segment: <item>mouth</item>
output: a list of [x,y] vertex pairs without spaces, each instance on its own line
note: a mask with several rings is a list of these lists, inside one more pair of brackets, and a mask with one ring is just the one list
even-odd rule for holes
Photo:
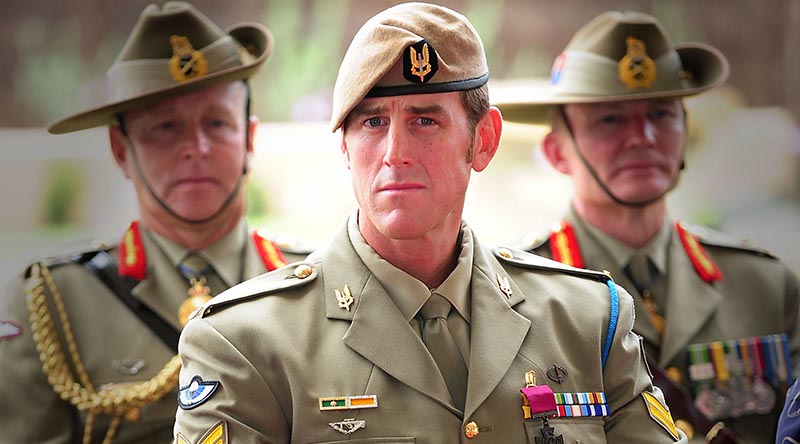
[[392,183],[381,186],[379,190],[381,192],[394,192],[420,190],[425,188],[423,185],[415,183]]

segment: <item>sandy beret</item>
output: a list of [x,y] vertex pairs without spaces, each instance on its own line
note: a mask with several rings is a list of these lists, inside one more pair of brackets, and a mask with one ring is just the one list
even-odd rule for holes
[[272,35],[266,27],[257,23],[241,23],[225,32],[188,2],[172,1],[160,6],[152,4],[144,9],[119,55],[107,72],[108,97],[106,103],[85,111],[58,120],[48,125],[48,131],[55,134],[66,133],[109,124],[117,114],[172,96],[193,91],[221,83],[249,78],[256,72],[267,58],[272,48]]
[[465,16],[444,7],[431,4],[413,2],[397,5],[387,9],[368,20],[355,35],[342,61],[334,89],[331,122],[332,132],[340,128],[350,111],[366,97],[378,97],[458,91],[478,88],[488,82],[488,68],[482,42],[477,32]]
[[704,43],[685,43],[673,45],[660,23],[653,17],[644,13],[609,11],[598,16],[577,31],[565,49],[554,61],[549,84],[544,90],[521,90],[501,103],[494,103],[501,111],[505,121],[528,123],[545,123],[548,108],[554,105],[577,103],[591,103],[656,98],[683,97],[697,94],[720,85],[727,79],[729,69],[727,61],[720,51]]

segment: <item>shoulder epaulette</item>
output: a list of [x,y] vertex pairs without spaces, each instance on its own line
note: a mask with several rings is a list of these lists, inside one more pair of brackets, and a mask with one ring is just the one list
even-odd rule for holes
[[292,237],[286,236],[278,236],[273,239],[275,243],[281,251],[288,254],[301,255],[306,256],[314,251],[316,248],[310,245],[305,244]]
[[113,248],[112,244],[104,242],[91,241],[80,248],[70,248],[68,252],[63,250],[56,255],[52,255],[36,260],[27,267],[24,273],[24,277],[29,277],[31,267],[35,264],[41,264],[51,269],[70,264],[81,264],[90,260],[98,253],[102,251],[107,251]]
[[555,271],[579,277],[587,278],[601,282],[605,282],[611,279],[610,274],[602,272],[574,267],[530,253],[524,251],[503,247],[498,247],[493,250],[494,255],[505,262],[526,268],[548,271]]
[[774,259],[779,259],[768,251],[749,244],[747,240],[740,240],[721,232],[700,226],[694,225],[690,225],[681,221],[680,225],[694,236],[702,244],[710,246],[739,250],[745,252]]
[[207,317],[223,308],[236,304],[255,299],[289,289],[306,285],[315,280],[318,275],[317,265],[306,262],[294,264],[290,267],[284,267],[246,281],[227,290],[207,302],[190,315],[189,320],[198,316]]

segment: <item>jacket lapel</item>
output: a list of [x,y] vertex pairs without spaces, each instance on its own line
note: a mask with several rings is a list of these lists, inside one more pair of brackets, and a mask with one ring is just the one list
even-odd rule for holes
[[695,271],[675,232],[671,235],[669,256],[667,292],[669,297],[666,309],[666,328],[662,342],[661,353],[658,360],[660,365],[665,366],[674,359],[679,352],[687,347],[693,338],[714,313],[722,300],[722,294],[715,286],[702,280]]
[[[435,400],[456,414],[461,414],[454,406],[447,388],[436,364],[421,339],[406,320],[380,283],[371,274],[352,247],[345,227],[327,248],[322,261],[323,270],[331,270],[324,274],[324,294],[328,319],[350,320],[351,325],[343,337],[344,344],[402,383]],[[354,299],[349,311],[337,303],[336,290],[343,294],[345,285],[350,289],[350,293]]]
[[476,238],[471,287],[471,338],[468,386],[465,413],[465,417],[470,417],[495,388],[507,372],[515,358],[530,328],[530,321],[515,311],[512,306],[525,300],[525,296],[513,281],[508,280],[512,290],[511,297],[507,297],[500,289],[496,276],[507,277],[506,272],[489,251],[483,249]]

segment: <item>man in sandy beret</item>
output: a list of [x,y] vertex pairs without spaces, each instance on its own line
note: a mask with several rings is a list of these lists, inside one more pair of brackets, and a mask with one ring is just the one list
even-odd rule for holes
[[356,34],[342,62],[334,91],[331,130],[341,132],[341,155],[351,175],[358,206],[328,247],[309,256],[306,262],[283,268],[237,286],[203,306],[181,335],[181,398],[188,400],[178,412],[174,435],[179,443],[203,442],[206,436],[225,437],[218,442],[261,443],[580,443],[631,442],[672,443],[680,439],[659,390],[651,384],[638,338],[632,333],[632,299],[605,274],[571,268],[514,249],[485,247],[461,216],[471,173],[486,169],[497,149],[502,127],[500,112],[488,104],[488,70],[482,42],[467,18],[449,9],[425,3],[408,3],[389,8],[368,20]]

